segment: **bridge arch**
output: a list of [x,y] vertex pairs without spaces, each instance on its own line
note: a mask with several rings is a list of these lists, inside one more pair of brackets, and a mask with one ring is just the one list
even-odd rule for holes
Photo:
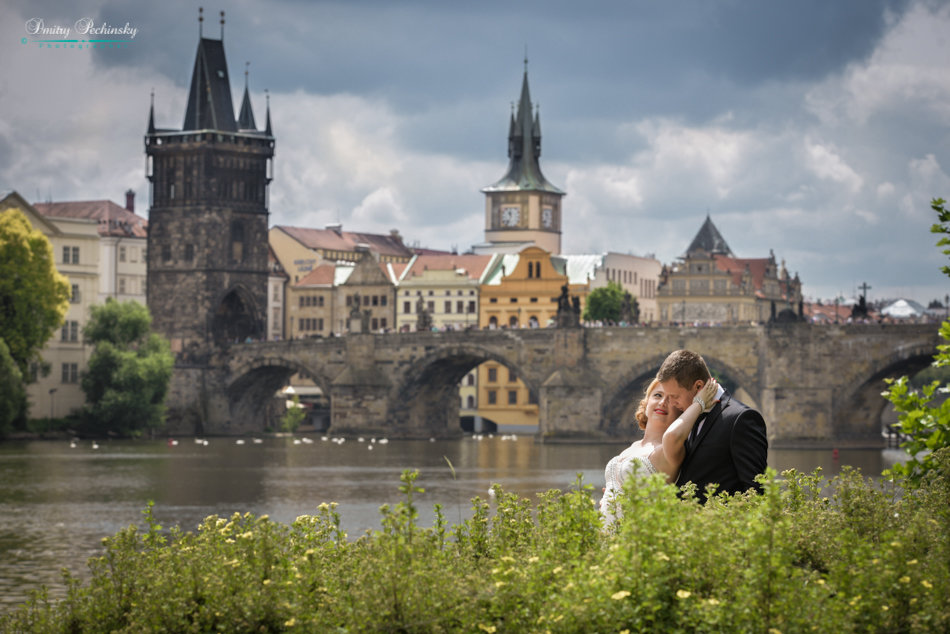
[[833,410],[837,419],[834,423],[835,437],[839,439],[860,438],[870,438],[882,433],[881,424],[882,414],[891,403],[880,395],[888,388],[885,379],[903,376],[912,376],[932,364],[935,351],[932,344],[922,343],[894,350],[889,356],[873,359],[868,372],[848,377],[848,385],[853,386],[851,390],[844,393],[834,404]]
[[458,386],[463,377],[474,368],[487,361],[495,361],[515,371],[520,380],[525,384],[533,398],[537,402],[539,381],[530,371],[516,360],[485,347],[474,344],[446,346],[413,360],[391,391],[389,417],[392,423],[401,429],[423,430],[438,435],[454,435],[461,430],[454,422],[459,420],[459,395]]
[[274,409],[274,394],[289,383],[291,377],[298,374],[312,380],[325,394],[329,394],[330,379],[313,369],[292,359],[273,357],[255,357],[242,364],[232,372],[233,379],[228,383],[225,391],[231,421],[248,421],[255,431],[262,431],[267,427],[276,428],[282,412]]

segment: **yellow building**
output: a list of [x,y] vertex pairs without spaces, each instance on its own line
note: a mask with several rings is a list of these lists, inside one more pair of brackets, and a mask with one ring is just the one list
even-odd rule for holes
[[42,360],[49,364],[51,372],[46,376],[34,371],[35,381],[26,385],[31,417],[63,417],[81,408],[86,400],[80,386],[80,375],[86,369],[92,348],[83,345],[82,330],[90,317],[90,307],[97,302],[99,294],[99,269],[100,249],[99,224],[97,220],[88,218],[47,218],[14,191],[0,202],[0,209],[17,208],[26,216],[33,227],[43,233],[51,242],[57,270],[69,280],[71,290],[70,303],[61,330],[55,334],[41,351]]
[[797,275],[790,277],[783,262],[780,268],[772,252],[767,258],[736,258],[708,215],[703,225],[679,262],[661,272],[657,301],[660,321],[668,323],[697,323],[701,324],[765,322],[778,318],[796,319],[801,311],[801,283]]
[[[557,315],[559,298],[565,285],[570,298],[576,297],[581,314],[589,291],[589,278],[592,274],[591,258],[578,259],[565,256],[554,256],[539,247],[530,246],[517,255],[505,255],[496,259],[486,274],[480,287],[479,324],[481,328],[538,328],[554,325]],[[485,362],[478,367],[478,415],[499,425],[536,425],[538,412],[537,394],[532,394],[511,368],[504,367],[495,362]]]

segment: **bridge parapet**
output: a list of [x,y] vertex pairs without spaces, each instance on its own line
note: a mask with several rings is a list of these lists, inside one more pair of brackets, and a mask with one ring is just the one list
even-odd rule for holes
[[359,334],[336,338],[236,344],[215,351],[206,366],[176,367],[169,412],[202,433],[243,433],[264,428],[273,394],[296,372],[310,378],[331,397],[331,430],[335,433],[372,433],[418,437],[458,435],[458,383],[466,373],[484,361],[494,360],[514,370],[539,402],[539,432],[544,439],[628,440],[639,435],[632,416],[647,381],[670,351],[687,347],[703,354],[712,369],[739,390],[739,395],[764,413],[773,445],[852,442],[873,444],[881,442],[878,424],[886,402],[880,397],[884,376],[915,372],[928,364],[940,340],[936,324],[910,326],[869,324],[821,326],[800,323],[768,326],[584,328],[564,329],[484,330],[395,334]]

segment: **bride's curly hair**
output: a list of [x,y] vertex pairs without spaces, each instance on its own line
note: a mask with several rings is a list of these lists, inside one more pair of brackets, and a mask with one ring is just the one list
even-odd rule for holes
[[649,395],[660,381],[658,379],[654,378],[648,386],[644,393],[644,395],[639,404],[635,414],[635,418],[641,430],[646,429],[647,421],[646,408]]

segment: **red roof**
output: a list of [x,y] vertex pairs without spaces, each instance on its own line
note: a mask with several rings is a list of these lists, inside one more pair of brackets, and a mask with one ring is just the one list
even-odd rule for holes
[[323,263],[314,269],[294,285],[298,287],[311,286],[333,286],[335,274],[335,264],[329,263]]
[[37,203],[33,205],[37,211],[45,217],[56,218],[87,219],[98,221],[98,232],[100,236],[136,237],[143,238],[147,237],[147,220],[119,205],[108,200],[95,200],[47,203]]
[[383,255],[410,258],[414,252],[403,244],[397,233],[386,235],[366,233],[350,232],[332,229],[319,229],[285,226],[280,225],[276,227],[308,248],[316,250],[355,251],[358,244],[367,244],[371,251]]
[[492,259],[492,255],[470,255],[447,254],[445,255],[420,255],[415,258],[410,269],[404,274],[404,280],[416,276],[421,276],[425,270],[464,270],[469,278],[478,280]]

